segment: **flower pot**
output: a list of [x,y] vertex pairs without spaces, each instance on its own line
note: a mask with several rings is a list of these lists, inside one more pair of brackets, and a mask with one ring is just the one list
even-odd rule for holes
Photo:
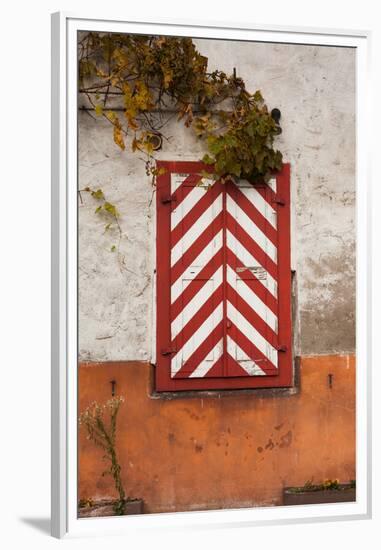
[[286,487],[283,491],[283,505],[295,505],[316,504],[327,503],[350,502],[356,501],[356,490],[354,486],[348,483],[349,484],[340,484],[338,488],[330,489],[309,489],[305,487]]
[[[107,500],[101,500],[88,504],[82,505],[78,507],[78,518],[98,517],[102,517],[117,516],[114,509],[115,501]],[[124,504],[124,513],[121,515],[135,515],[143,513],[143,500],[139,499],[132,499],[130,500],[126,500]]]

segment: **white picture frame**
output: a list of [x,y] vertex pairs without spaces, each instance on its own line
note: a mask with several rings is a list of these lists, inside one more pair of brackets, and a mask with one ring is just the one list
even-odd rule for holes
[[[54,13],[52,19],[52,267],[52,534],[56,537],[103,534],[122,534],[134,529],[162,526],[168,527],[238,525],[268,525],[288,523],[364,519],[371,517],[371,415],[370,268],[370,215],[369,194],[358,190],[370,187],[369,150],[367,130],[369,119],[369,49],[370,35],[368,31],[269,26],[250,26],[242,23],[219,25],[213,22],[167,21],[162,20],[126,21],[118,17],[106,19],[70,13]],[[184,36],[339,46],[356,47],[356,166],[357,271],[356,394],[356,462],[357,502],[291,507],[276,507],[115,517],[86,520],[77,519],[77,185],[77,49],[76,34],[78,30],[136,33],[173,34]]]

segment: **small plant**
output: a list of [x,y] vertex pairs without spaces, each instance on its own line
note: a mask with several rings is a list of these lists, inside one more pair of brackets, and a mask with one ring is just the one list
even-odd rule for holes
[[339,483],[339,482],[337,479],[333,480],[327,479],[329,480],[325,480],[322,484],[322,488],[325,490],[333,490],[338,489],[340,488]]
[[308,490],[310,490],[313,486],[312,480],[307,480],[304,485],[303,489]]
[[94,501],[90,498],[86,498],[88,499],[80,499],[79,503],[79,507],[82,508],[90,508],[94,505]]
[[107,200],[103,191],[101,188],[93,189],[87,186],[85,188],[77,190],[81,204],[83,204],[82,193],[88,193],[96,202],[95,214],[103,218],[105,222],[104,229],[104,234],[117,230],[118,234],[118,239],[117,244],[113,244],[109,247],[111,252],[116,252],[119,265],[121,272],[126,269],[125,258],[120,251],[120,247],[123,235],[119,219],[120,219],[120,214],[116,206]]
[[123,515],[126,497],[121,478],[121,467],[118,461],[116,450],[116,427],[117,417],[120,406],[124,400],[123,397],[114,397],[102,405],[95,401],[82,412],[79,417],[79,424],[87,429],[87,439],[91,440],[105,452],[103,459],[110,461],[109,468],[102,473],[102,476],[111,475],[113,479],[119,498],[114,505],[114,511],[116,515]]
[[328,490],[343,490],[347,488],[355,488],[356,485],[354,479],[348,484],[340,485],[338,478],[334,480],[328,479],[323,482],[319,484],[314,484],[311,480],[307,480],[303,486],[299,487],[293,487],[289,489],[290,492],[295,493],[313,492],[317,491]]
[[355,489],[355,480],[351,480],[350,482],[340,483],[338,479],[327,479],[322,482],[317,484],[310,480],[306,481],[303,486],[289,487],[285,487],[283,491],[283,505],[319,504],[337,502],[352,502],[356,500]]

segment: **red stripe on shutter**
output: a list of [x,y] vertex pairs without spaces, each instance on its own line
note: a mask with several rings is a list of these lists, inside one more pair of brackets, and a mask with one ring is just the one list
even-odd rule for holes
[[[260,299],[271,309],[274,314],[277,314],[278,310],[278,301],[250,272],[246,272],[244,282],[247,284],[251,283],[255,283],[255,286],[250,286]],[[227,252],[227,262],[230,267],[234,270],[238,268],[245,268],[244,264],[236,257],[232,251],[228,249]]]
[[174,339],[171,344],[171,348],[178,350],[189,340],[196,331],[214,310],[218,304],[222,301],[223,291],[222,283],[200,308],[197,312],[186,324],[178,335]]
[[227,187],[227,192],[234,201],[238,203],[240,207],[247,215],[258,227],[272,242],[275,245],[277,245],[277,231],[269,222],[255,207],[245,196],[238,187],[233,187],[233,184],[228,184]]
[[240,377],[247,378],[248,374],[247,373],[236,361],[229,353],[227,353],[226,358],[226,369],[230,376],[233,377]]
[[278,375],[278,370],[258,348],[239,330],[239,328],[233,325],[229,332],[230,336],[242,349],[249,357],[255,356],[255,358],[258,362],[258,366],[268,375]]
[[[210,190],[206,191],[204,196],[197,204],[197,208],[193,208],[171,232],[171,244],[173,248],[177,243],[190,228],[196,223],[199,218],[207,209],[211,204],[221,193],[221,187],[215,184]],[[174,203],[173,208],[178,207],[178,203]],[[190,186],[186,189],[192,189]]]
[[188,377],[195,370],[202,360],[207,356],[222,337],[223,333],[223,323],[222,320],[200,345],[197,349],[183,365],[174,377],[175,378],[180,378],[184,376],[185,373]]
[[[200,172],[206,168],[202,163],[180,162],[159,162],[158,167],[165,167],[166,173],[157,180],[157,289],[157,355],[156,376],[157,390],[212,389],[287,386],[292,384],[291,316],[290,225],[289,165],[284,165],[282,171],[274,176],[276,193],[267,184],[255,185],[254,195],[250,185],[217,182],[198,199],[198,193],[189,195],[201,179]],[[218,213],[221,204],[211,212],[215,218],[200,235],[196,225],[203,215],[202,226],[207,221],[204,214],[221,193],[223,197],[223,211]],[[169,202],[161,199],[170,196],[172,173],[184,178],[171,197],[175,201]],[[212,255],[211,243],[222,235],[222,248]],[[256,263],[246,266],[228,245],[228,240],[244,259]],[[175,263],[171,269],[171,251],[182,239],[183,252],[177,245],[174,257]],[[176,227],[171,231],[171,211],[176,215]],[[171,339],[171,323],[174,323],[175,336]],[[188,196],[182,219],[182,203]],[[171,285],[175,287],[171,306]],[[227,315],[228,310],[234,316],[231,320]],[[285,350],[278,353],[276,349],[281,346]],[[227,281],[228,265],[231,270]],[[194,264],[202,258],[204,263]]]
[[[190,302],[198,291],[201,290],[202,285],[208,281],[222,264],[222,250],[219,250],[215,255],[198,274],[198,278],[191,282],[187,287],[173,303],[170,308],[170,320],[173,321],[183,309],[185,304]],[[204,281],[199,286],[200,281]]]
[[227,211],[226,216],[226,226],[234,235],[237,239],[243,246],[270,274],[277,281],[277,266],[271,259],[245,231],[239,226],[231,215]]
[[246,301],[242,299],[240,295],[227,283],[227,297],[229,301],[233,304],[246,319],[250,319],[250,324],[270,343],[273,347],[277,347],[278,343],[278,336],[264,320],[248,305]]
[[183,255],[175,265],[171,268],[171,282],[174,283],[191,264],[219,232],[223,226],[223,215],[221,212],[196,241]]
[[176,208],[186,197],[190,192],[194,186],[198,184],[202,179],[200,175],[196,174],[190,174],[183,182],[180,187],[177,188],[175,192],[171,194],[172,209]]

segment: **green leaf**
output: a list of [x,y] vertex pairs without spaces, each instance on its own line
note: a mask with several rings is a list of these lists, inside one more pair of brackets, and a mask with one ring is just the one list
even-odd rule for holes
[[263,101],[263,97],[260,91],[261,90],[257,90],[253,95],[253,99],[258,102],[262,102]]
[[104,204],[104,209],[108,212],[115,217],[119,216],[118,215],[118,213],[116,207],[112,204],[106,201]]
[[102,207],[101,205],[97,207],[95,211],[95,213],[99,213],[101,211]]
[[217,154],[223,149],[224,145],[224,138],[222,137],[218,137],[211,135],[209,135],[207,139],[209,149],[211,153],[216,154]]
[[110,250],[112,251],[110,252],[115,252],[116,250],[116,246],[114,245],[112,245]]
[[113,131],[114,138],[114,142],[121,148],[119,149],[125,150],[125,145],[121,128],[119,125],[120,124],[115,123],[114,128],[114,133]]
[[209,172],[205,170],[201,170],[199,173],[199,175],[201,175],[203,179],[206,179],[215,180],[215,176],[214,174]]
[[205,154],[202,159],[202,161],[206,164],[210,164],[208,165],[214,164],[215,160],[208,154]]
[[94,196],[92,197],[98,200],[101,200],[105,199],[103,192],[101,189],[96,190],[98,191],[91,191],[91,195]]

